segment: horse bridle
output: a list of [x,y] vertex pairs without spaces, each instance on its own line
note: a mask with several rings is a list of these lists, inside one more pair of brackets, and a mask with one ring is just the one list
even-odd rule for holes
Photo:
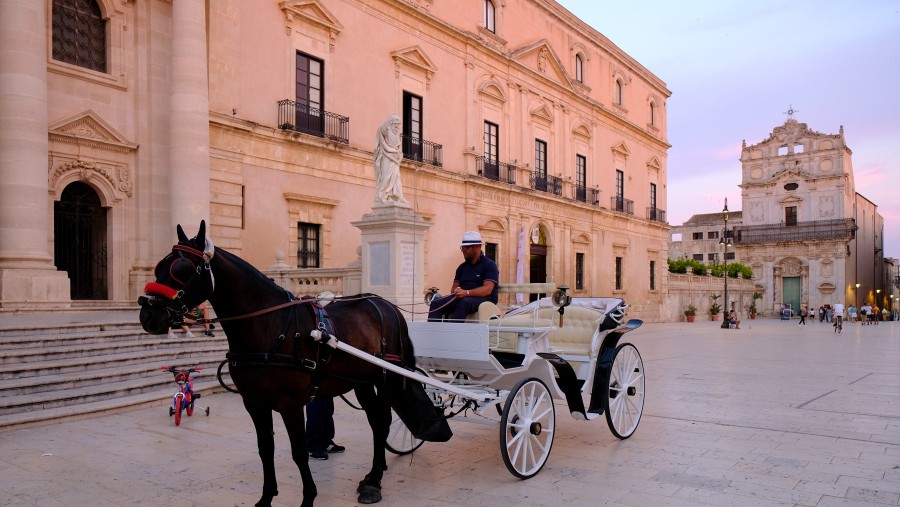
[[[187,245],[177,244],[172,247],[172,252],[167,256],[160,263],[173,256],[177,255],[177,259],[173,260],[169,267],[170,277],[183,287],[179,290],[154,281],[146,284],[145,289],[145,294],[138,298],[139,304],[153,306],[153,297],[165,298],[171,304],[166,304],[164,308],[169,315],[170,323],[174,325],[180,325],[183,321],[183,317],[190,312],[190,308],[184,303],[183,299],[187,291],[204,273],[208,274],[208,282],[212,292],[215,288],[215,283],[210,264],[214,251],[202,252]],[[193,273],[186,282],[181,280],[172,272],[172,267],[181,261],[191,263]],[[198,258],[201,262],[199,265],[188,258],[185,254]]]

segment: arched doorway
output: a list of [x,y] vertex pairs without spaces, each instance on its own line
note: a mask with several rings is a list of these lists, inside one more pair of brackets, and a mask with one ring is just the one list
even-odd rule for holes
[[82,182],[72,182],[62,191],[60,200],[54,203],[54,261],[57,269],[67,272],[70,280],[71,298],[75,300],[100,300],[107,299],[108,292],[107,275],[107,215],[96,192],[88,185]]
[[[547,280],[547,237],[543,228],[539,225],[535,225],[532,230],[530,241],[529,256],[529,283],[545,283]],[[543,294],[530,294],[530,301],[534,301],[543,296]]]

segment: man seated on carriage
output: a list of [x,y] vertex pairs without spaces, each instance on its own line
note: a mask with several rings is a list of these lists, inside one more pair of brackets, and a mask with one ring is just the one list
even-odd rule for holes
[[465,321],[468,314],[475,313],[482,302],[489,301],[496,304],[498,300],[499,270],[495,262],[482,253],[482,239],[480,233],[476,231],[464,232],[460,248],[465,259],[457,268],[453,282],[450,295],[443,297],[435,297],[431,302],[429,312],[429,321],[439,321],[446,317],[450,320],[460,322]]

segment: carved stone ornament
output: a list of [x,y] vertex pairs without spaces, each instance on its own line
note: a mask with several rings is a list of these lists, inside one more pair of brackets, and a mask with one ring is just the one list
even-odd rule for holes
[[824,278],[831,278],[834,274],[834,262],[830,259],[824,259],[821,263],[821,276]]
[[820,195],[818,205],[820,218],[830,218],[835,216],[835,195]]
[[794,277],[801,276],[802,272],[802,264],[800,260],[793,257],[782,259],[782,261],[779,264],[782,269],[782,273],[784,277]]
[[[52,171],[50,175],[50,188],[56,187],[59,180],[74,172],[78,172],[78,180],[85,181],[90,181],[100,177],[117,193],[121,193],[130,198],[133,194],[133,183],[128,167],[120,166],[101,165],[96,163],[76,160],[62,164]],[[121,200],[121,195],[110,196],[115,200]]]

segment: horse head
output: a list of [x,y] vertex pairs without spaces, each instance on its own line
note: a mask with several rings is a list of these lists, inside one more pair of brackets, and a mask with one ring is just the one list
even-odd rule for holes
[[181,226],[177,225],[178,243],[174,245],[171,252],[158,262],[154,272],[156,279],[145,286],[145,294],[138,298],[138,302],[141,307],[140,321],[144,330],[152,334],[166,334],[170,327],[182,325],[185,314],[202,302],[210,298],[214,289],[214,280],[209,264],[216,250],[206,235],[205,221],[201,221],[198,233],[194,238],[188,239]]

